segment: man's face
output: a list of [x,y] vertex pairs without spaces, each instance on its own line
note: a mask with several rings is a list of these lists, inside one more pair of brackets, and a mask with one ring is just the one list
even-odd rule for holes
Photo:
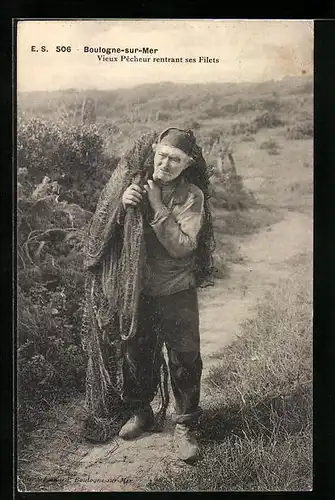
[[158,181],[164,184],[172,181],[178,177],[190,164],[190,158],[184,151],[166,144],[157,144],[155,149],[154,164],[154,169],[153,180]]

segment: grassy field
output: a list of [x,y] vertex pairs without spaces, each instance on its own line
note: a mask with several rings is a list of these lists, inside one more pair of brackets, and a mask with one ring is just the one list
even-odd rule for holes
[[242,335],[222,352],[215,355],[221,360],[207,375],[204,402],[204,413],[198,431],[203,451],[203,460],[196,466],[188,468],[178,473],[168,470],[162,476],[148,484],[148,491],[308,491],[312,489],[312,295],[310,263],[312,256],[304,254],[294,261],[296,271],[289,280],[285,279],[259,304],[255,318],[242,324]]

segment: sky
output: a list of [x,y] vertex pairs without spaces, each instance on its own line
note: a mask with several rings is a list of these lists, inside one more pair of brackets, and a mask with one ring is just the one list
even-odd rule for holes
[[[313,46],[314,42],[313,21],[307,20],[117,20],[31,21],[27,20],[18,22],[17,37],[17,91],[56,90],[69,88],[86,89],[109,89],[135,86],[142,83],[153,83],[165,81],[189,83],[222,82],[259,82],[273,79],[278,80],[286,76],[313,75]],[[120,61],[120,54],[105,55],[109,57],[118,56],[118,61],[100,61],[95,53],[84,53],[84,46],[99,48],[135,48],[150,47],[158,49],[156,54],[145,55],[138,53],[136,57],[151,57],[150,62],[134,62]],[[182,62],[154,62],[153,57],[182,58]],[[218,63],[201,63],[197,60],[200,56],[219,60]],[[71,46],[71,52],[56,52],[56,46]],[[186,58],[194,58],[197,62],[186,62]],[[46,46],[47,52],[42,52],[41,45]],[[32,45],[37,51],[32,51]]]

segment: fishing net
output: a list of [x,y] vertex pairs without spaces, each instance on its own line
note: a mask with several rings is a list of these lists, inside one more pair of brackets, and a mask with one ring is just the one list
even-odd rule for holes
[[[96,441],[105,441],[118,431],[124,415],[122,400],[123,380],[122,373],[123,351],[124,341],[135,336],[137,331],[138,307],[143,271],[146,264],[146,256],[144,238],[144,212],[140,206],[128,208],[124,213],[120,225],[122,194],[132,182],[143,185],[153,172],[153,155],[152,144],[158,139],[157,131],[143,135],[121,159],[101,194],[94,214],[88,226],[84,250],[86,275],[84,312],[82,323],[82,346],[87,355],[86,394],[86,405],[87,415],[85,427],[86,438]],[[160,404],[156,416],[156,427],[162,426],[169,401],[168,388],[168,369],[162,350],[153,368],[159,371],[157,392],[160,396]],[[209,236],[211,227],[210,215],[206,200],[204,228],[200,236],[198,261],[201,277],[209,266],[204,250],[211,248]],[[206,195],[206,165],[198,148],[195,155],[196,162],[189,173],[194,175],[189,180],[203,189]]]

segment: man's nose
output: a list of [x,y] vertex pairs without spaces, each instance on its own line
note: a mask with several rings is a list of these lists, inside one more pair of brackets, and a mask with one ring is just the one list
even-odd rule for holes
[[169,166],[169,158],[164,158],[162,162],[162,166],[165,170],[166,167],[166,170]]

